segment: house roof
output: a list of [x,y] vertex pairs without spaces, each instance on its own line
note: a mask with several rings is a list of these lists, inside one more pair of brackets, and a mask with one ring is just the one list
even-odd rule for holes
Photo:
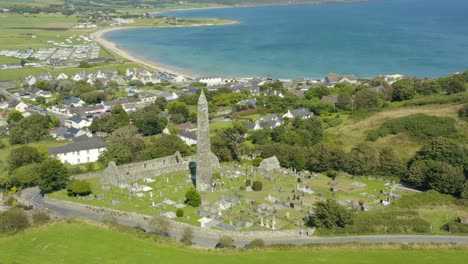
[[76,97],[69,97],[71,98],[64,99],[64,104],[70,106],[70,105],[79,103],[82,100]]
[[83,118],[77,115],[75,115],[71,117],[70,116],[69,120],[75,123],[79,123],[84,120]]
[[178,134],[181,138],[182,137],[188,138],[193,140],[197,140],[197,136],[196,132],[183,129],[184,130],[180,130]]
[[321,100],[323,101],[327,101],[333,103],[333,104],[337,104],[338,100],[338,95],[333,95],[329,96],[322,96]]
[[310,115],[311,113],[310,111],[305,108],[300,108],[296,109],[290,110],[290,113],[295,117],[306,117]]
[[106,143],[100,137],[96,136],[89,137],[86,135],[84,135],[73,139],[74,143],[64,146],[56,147],[52,147],[47,149],[48,151],[51,155],[58,154],[67,153],[84,150],[97,149],[106,147]]
[[256,98],[252,98],[254,99],[246,99],[239,102],[236,104],[240,105],[255,106],[257,101]]

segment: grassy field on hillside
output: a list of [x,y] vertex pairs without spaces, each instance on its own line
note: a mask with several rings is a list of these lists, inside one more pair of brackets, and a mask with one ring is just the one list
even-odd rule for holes
[[331,263],[335,264],[346,263],[400,263],[403,259],[405,263],[435,263],[439,264],[460,263],[468,258],[468,252],[465,248],[455,249],[451,246],[423,249],[411,249],[412,245],[391,245],[380,248],[371,245],[367,246],[322,246],[307,248],[245,250],[221,251],[191,249],[168,243],[161,244],[153,241],[149,238],[140,238],[130,234],[117,232],[96,224],[88,224],[75,222],[53,224],[24,232],[11,237],[0,238],[0,249],[1,263],[160,263],[194,263],[201,263],[205,264],[216,263],[228,264],[233,263],[282,263]]
[[[455,118],[457,128],[462,131],[466,131],[466,125],[457,116],[457,111],[463,106],[459,104],[444,104],[440,105],[431,105],[402,107],[375,113],[357,120],[351,118],[339,125],[325,130],[325,135],[328,141],[343,147],[347,151],[366,140],[367,134],[371,131],[378,128],[387,121],[393,119],[419,113],[436,116]],[[374,142],[368,142],[375,147],[390,146],[404,158],[409,158],[412,154],[422,146],[412,140],[409,135],[402,133],[403,134],[391,135],[380,138]]]

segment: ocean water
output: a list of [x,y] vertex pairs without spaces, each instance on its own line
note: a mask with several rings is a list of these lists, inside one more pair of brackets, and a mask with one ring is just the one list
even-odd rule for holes
[[397,73],[419,77],[437,77],[460,71],[468,70],[468,0],[385,0],[368,2],[235,8],[194,10],[171,12],[166,14],[179,17],[214,17],[241,21],[236,25],[185,28],[144,28],[115,31],[106,34],[105,38],[118,44],[119,47],[138,57],[198,76],[210,76],[241,77],[264,76],[280,78],[321,77],[330,72],[368,77]]

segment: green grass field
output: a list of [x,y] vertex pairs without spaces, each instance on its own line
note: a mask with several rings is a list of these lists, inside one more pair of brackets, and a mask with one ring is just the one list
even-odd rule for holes
[[375,246],[352,245],[348,246],[322,246],[307,248],[240,250],[226,251],[204,250],[188,248],[169,242],[163,244],[154,241],[150,238],[138,237],[132,234],[118,232],[97,224],[74,221],[70,223],[54,223],[35,229],[29,230],[11,237],[0,238],[0,263],[163,263],[182,264],[191,263],[201,263],[205,264],[216,263],[228,264],[233,263],[273,263],[331,263],[335,264],[346,263],[377,263],[381,264],[392,263],[434,263],[441,264],[461,263],[468,258],[468,251],[463,247],[455,250],[453,246],[432,247],[427,249],[413,249],[407,245],[395,245],[379,248]]

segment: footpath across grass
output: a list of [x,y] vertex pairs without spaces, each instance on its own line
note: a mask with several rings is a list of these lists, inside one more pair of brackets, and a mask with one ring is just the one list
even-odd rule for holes
[[166,263],[201,263],[205,264],[216,263],[228,264],[233,263],[282,263],[377,263],[381,264],[392,263],[435,263],[439,264],[452,263],[461,263],[468,258],[468,250],[463,246],[438,246],[430,245],[425,249],[420,246],[408,245],[357,245],[319,246],[300,248],[277,248],[221,251],[194,249],[184,247],[175,243],[163,243],[127,232],[122,233],[108,228],[99,224],[86,223],[78,221],[54,223],[35,229],[29,230],[11,237],[0,238],[0,263]]

